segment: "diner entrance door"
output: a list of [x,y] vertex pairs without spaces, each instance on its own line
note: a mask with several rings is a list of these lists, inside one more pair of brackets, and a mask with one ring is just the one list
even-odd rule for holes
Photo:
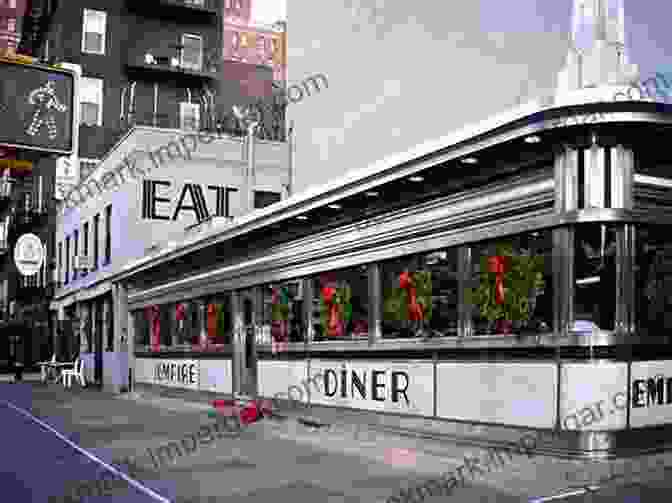
[[239,309],[238,318],[241,322],[235,342],[233,363],[235,367],[234,371],[237,376],[236,393],[255,398],[257,391],[257,362],[255,340],[257,318],[260,307],[257,302],[257,289],[253,288],[239,292],[237,307]]

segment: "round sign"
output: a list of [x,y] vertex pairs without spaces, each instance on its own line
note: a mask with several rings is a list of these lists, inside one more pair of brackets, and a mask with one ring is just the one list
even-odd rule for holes
[[39,237],[31,233],[27,233],[19,237],[15,246],[14,255],[15,263],[20,273],[24,276],[30,276],[35,274],[40,270],[45,258],[45,252],[44,247]]

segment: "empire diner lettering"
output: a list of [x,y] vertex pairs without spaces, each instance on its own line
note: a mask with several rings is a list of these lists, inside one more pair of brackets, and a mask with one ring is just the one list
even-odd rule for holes
[[350,393],[350,398],[355,398],[355,389],[361,399],[369,399],[384,402],[388,395],[394,403],[399,402],[399,397],[403,395],[406,405],[410,404],[407,392],[410,381],[408,374],[402,371],[391,371],[390,394],[386,393],[386,384],[383,380],[388,371],[382,370],[372,370],[368,374],[366,370],[361,376],[354,370],[350,369],[350,377],[348,381],[348,372],[345,368],[340,370],[340,379],[335,369],[324,369],[324,392],[327,397],[333,397],[338,394],[341,398],[348,398],[348,389]]
[[154,374],[155,381],[168,381],[188,385],[190,384],[195,385],[197,384],[196,377],[196,364],[159,363],[155,365]]
[[666,378],[660,375],[653,378],[632,380],[632,408],[638,408],[672,404],[672,377]]

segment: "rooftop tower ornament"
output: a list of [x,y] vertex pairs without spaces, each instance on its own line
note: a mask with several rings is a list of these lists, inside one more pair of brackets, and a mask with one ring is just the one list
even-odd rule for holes
[[628,62],[625,39],[624,0],[573,0],[571,40],[565,66],[558,75],[557,93],[562,93],[588,87],[596,87],[602,85],[627,83],[638,77],[638,66]]

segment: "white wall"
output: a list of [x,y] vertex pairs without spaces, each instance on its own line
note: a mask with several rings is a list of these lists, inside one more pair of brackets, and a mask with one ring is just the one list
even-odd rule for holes
[[[57,291],[57,298],[79,289],[95,284],[121,269],[127,262],[143,257],[153,245],[183,236],[185,227],[196,223],[196,213],[185,208],[172,219],[185,183],[200,184],[210,215],[216,212],[216,193],[207,186],[218,186],[238,188],[238,192],[230,193],[230,214],[234,217],[241,215],[243,170],[247,162],[242,160],[242,145],[239,139],[224,137],[201,141],[193,149],[189,139],[183,141],[193,152],[184,159],[177,157],[172,161],[163,153],[165,160],[162,164],[156,150],[181,136],[178,131],[147,128],[137,128],[109,152],[91,176],[104,188],[106,180],[108,190],[93,195],[74,208],[69,209],[57,216],[56,243],[63,243],[63,256],[61,272],[61,283],[65,275],[65,236],[71,236],[71,256],[73,252],[73,231],[79,229],[79,251],[83,250],[83,222],[89,222],[89,257],[93,258],[93,217],[100,212],[99,243],[99,269],[72,282],[72,258],[70,269],[70,282]],[[288,179],[286,144],[258,141],[256,152],[256,180],[255,189],[283,193],[283,185]],[[170,202],[156,201],[156,214],[167,216],[169,220],[143,218],[143,179],[170,182],[170,186],[157,186],[156,197],[169,198]],[[129,169],[120,170],[125,182],[119,186],[120,180],[104,176],[109,172],[115,173],[123,158],[136,149],[153,152],[158,168],[147,154],[137,155],[137,166],[147,174],[136,179],[129,176]],[[112,203],[111,235],[112,239],[111,264],[103,266],[105,255],[105,207]],[[188,191],[182,205],[193,206],[193,201]],[[98,192],[93,183],[88,183],[93,191]],[[74,196],[73,200],[80,200],[80,196]],[[81,190],[84,195],[88,194],[87,190]]]
[[466,124],[478,121],[514,105],[521,92],[532,97],[555,84],[556,74],[564,62],[570,25],[569,2],[559,7],[543,7],[529,0],[517,0],[512,3],[490,0],[452,2],[372,0],[331,0],[327,2],[307,2],[303,0],[288,0],[288,81],[290,85],[320,72],[328,77],[329,88],[288,106],[289,118],[295,120],[295,159],[297,191],[341,174],[348,170],[361,168],[392,153],[404,151],[424,141],[441,137]]

